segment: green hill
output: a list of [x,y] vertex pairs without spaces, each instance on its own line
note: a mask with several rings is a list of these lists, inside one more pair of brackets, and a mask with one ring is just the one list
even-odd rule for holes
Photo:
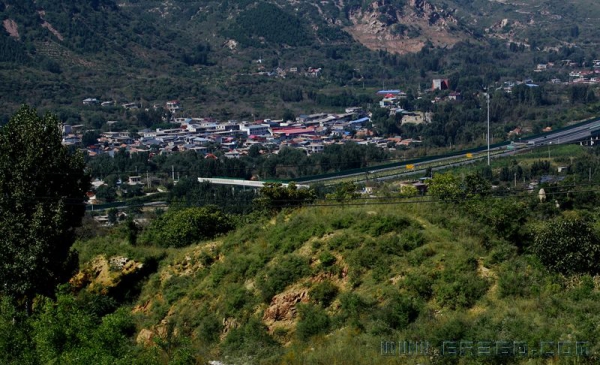
[[[245,196],[235,195],[227,201],[246,213],[230,216],[214,206],[183,206],[185,200],[173,201],[169,209],[141,212],[134,205],[124,212],[110,211],[107,218],[113,226],[103,226],[89,215],[76,233],[78,239],[73,247],[79,258],[79,271],[50,298],[38,296],[28,312],[18,297],[1,299],[0,303],[0,362],[8,364],[205,364],[211,360],[229,364],[369,364],[593,364],[598,362],[598,333],[600,253],[598,217],[600,160],[597,149],[573,145],[529,152],[513,158],[494,161],[494,166],[466,166],[448,174],[437,173],[428,183],[427,195],[419,196],[416,188],[390,183],[377,187],[370,196],[357,194],[353,183],[342,184],[334,193],[267,185],[249,207]],[[541,182],[532,191],[524,180]]]
[[[567,350],[588,351],[588,356],[577,357],[581,364],[597,362],[598,336],[595,326],[598,311],[597,254],[590,245],[598,245],[595,214],[579,210],[591,202],[578,200],[580,193],[571,193],[569,208],[556,208],[554,202],[541,203],[531,194],[490,198],[471,195],[461,202],[431,202],[431,197],[392,202],[381,200],[336,206],[313,206],[280,213],[272,217],[255,215],[244,220],[236,230],[222,237],[185,248],[161,250],[156,247],[168,242],[149,242],[150,246],[132,247],[118,233],[82,241],[76,245],[82,255],[83,275],[91,284],[85,292],[129,293],[125,302],[135,319],[137,344],[157,351],[166,359],[174,359],[176,351],[187,351],[198,363],[218,359],[226,363],[325,363],[348,364],[381,363],[413,364],[426,363],[438,364],[529,363],[568,363]],[[109,275],[118,276],[134,267],[133,261],[160,262],[142,286],[128,287],[127,280],[111,282]],[[429,345],[428,356],[399,355],[399,341]],[[87,261],[102,252],[108,258],[121,255],[133,260],[121,269],[100,259]],[[528,345],[527,355],[506,357],[494,346],[512,347]],[[448,353],[462,345],[465,353],[455,356]],[[573,237],[575,246],[569,246],[565,237]],[[485,355],[484,346],[491,346],[491,354]]]

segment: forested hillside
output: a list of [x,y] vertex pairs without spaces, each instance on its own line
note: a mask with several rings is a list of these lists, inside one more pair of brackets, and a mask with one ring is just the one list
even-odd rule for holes
[[[352,1],[346,2],[253,2],[174,1],[166,3],[151,1],[21,1],[3,0],[0,4],[3,28],[0,32],[0,72],[5,82],[0,86],[3,97],[2,123],[23,103],[56,112],[64,121],[96,128],[106,126],[106,120],[120,120],[143,128],[143,118],[135,111],[124,110],[120,104],[133,103],[144,108],[161,107],[168,100],[180,99],[186,114],[224,119],[281,117],[286,110],[296,114],[323,111],[340,111],[349,106],[368,106],[378,102],[373,93],[386,85],[407,91],[412,106],[426,107],[431,97],[421,92],[430,89],[432,78],[446,77],[451,79],[451,89],[469,95],[481,91],[483,85],[501,85],[505,80],[527,80],[538,63],[557,63],[553,71],[535,75],[535,82],[546,82],[555,77],[566,81],[571,69],[562,67],[562,61],[568,60],[580,67],[590,68],[596,56],[594,19],[598,5],[593,2],[533,4],[524,5],[482,2],[395,1],[387,2]],[[87,98],[113,102],[114,106],[83,107],[82,101]],[[307,77],[308,68],[321,69],[318,77]],[[578,21],[583,13],[588,16],[585,22]]]

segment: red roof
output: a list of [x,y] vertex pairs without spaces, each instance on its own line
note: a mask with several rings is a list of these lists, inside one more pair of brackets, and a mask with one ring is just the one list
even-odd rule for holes
[[315,129],[312,127],[308,127],[310,128],[284,128],[273,130],[273,133],[289,135],[298,134],[309,134],[314,133]]

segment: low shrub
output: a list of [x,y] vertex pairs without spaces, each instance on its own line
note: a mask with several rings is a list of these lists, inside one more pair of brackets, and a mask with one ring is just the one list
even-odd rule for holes
[[309,294],[310,298],[316,303],[324,307],[328,307],[338,294],[338,287],[332,283],[328,281],[324,281],[318,284],[317,284],[310,289]]
[[325,311],[320,307],[309,304],[299,304],[298,307],[300,318],[296,328],[296,334],[300,340],[307,340],[311,337],[319,334],[326,333],[329,329],[331,325],[331,320]]
[[284,290],[286,286],[294,282],[300,278],[306,276],[310,273],[310,267],[307,259],[297,255],[290,255],[283,257],[283,260],[268,270],[264,276],[260,277],[256,284],[261,293],[262,301],[269,301],[276,294]]
[[142,242],[153,244],[164,247],[183,247],[202,240],[212,238],[220,234],[224,234],[234,228],[234,223],[229,217],[216,207],[207,206],[200,208],[196,207],[179,210],[171,210],[155,220],[139,239]]

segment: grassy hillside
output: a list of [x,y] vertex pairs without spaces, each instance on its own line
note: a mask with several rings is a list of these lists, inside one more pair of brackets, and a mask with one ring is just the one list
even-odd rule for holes
[[[215,359],[227,364],[594,364],[598,362],[600,273],[599,197],[600,161],[597,149],[579,146],[551,148],[551,159],[542,150],[485,166],[462,167],[453,174],[436,173],[428,185],[428,195],[418,196],[416,188],[400,189],[396,184],[375,188],[374,196],[359,196],[351,183],[338,187],[333,194],[319,195],[319,191],[267,186],[248,210],[243,207],[245,199],[232,197],[228,203],[239,205],[244,215],[227,215],[215,207],[170,207],[167,211],[141,212],[132,207],[125,214],[111,212],[118,224],[105,228],[88,216],[76,233],[79,241],[73,246],[79,256],[79,271],[50,298],[36,297],[29,312],[19,299],[0,299],[0,362],[8,364],[204,364]],[[404,344],[414,351],[417,343],[425,355],[405,354]],[[545,175],[544,181],[531,192],[527,185]],[[568,166],[567,171],[555,172],[558,166]]]
[[[385,202],[342,206],[317,206],[282,212],[271,218],[256,216],[246,219],[237,230],[218,239],[179,249],[133,248],[124,239],[103,237],[80,242],[76,248],[87,258],[108,248],[109,256],[119,254],[140,260],[159,257],[160,265],[135,296],[129,298],[129,307],[134,315],[139,342],[152,347],[167,341],[192,353],[199,362],[220,359],[226,363],[323,363],[346,364],[384,363],[410,364],[425,363],[455,364],[524,363],[570,363],[556,354],[558,342],[586,341],[590,354],[598,353],[599,334],[596,329],[599,290],[598,277],[577,271],[563,275],[549,271],[532,252],[545,220],[553,224],[589,214],[556,208],[553,202],[539,204],[535,196],[525,194],[519,197],[474,199],[461,203],[431,203],[427,197],[389,204]],[[529,355],[524,358],[496,356],[443,356],[440,352],[444,341],[509,341],[523,341],[529,345]],[[432,353],[426,357],[381,355],[381,341],[429,341]],[[545,351],[554,351],[556,356],[539,355],[540,341]],[[580,363],[595,363],[595,355],[579,359]]]

